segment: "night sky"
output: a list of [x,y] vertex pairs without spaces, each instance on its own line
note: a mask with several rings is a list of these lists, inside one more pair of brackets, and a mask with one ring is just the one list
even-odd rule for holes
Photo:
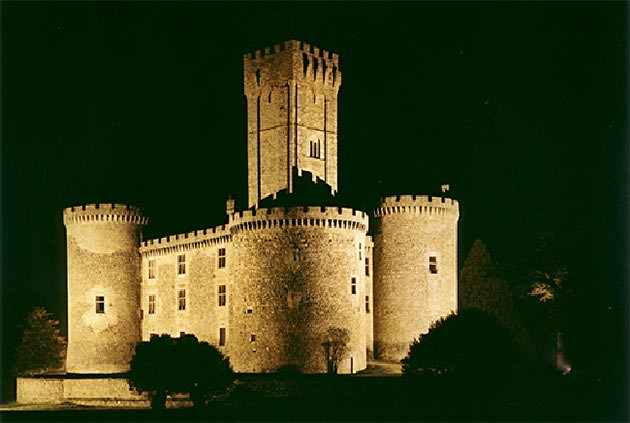
[[460,202],[460,268],[474,238],[482,238],[496,257],[515,258],[536,233],[553,233],[562,259],[585,289],[593,290],[592,319],[594,323],[611,310],[625,319],[627,260],[627,10],[625,3],[386,3],[113,3],[2,2],[2,325],[3,365],[9,363],[18,324],[33,305],[44,305],[66,323],[66,246],[61,211],[63,207],[98,202],[122,202],[141,206],[153,221],[145,230],[145,239],[223,224],[225,200],[232,193],[239,208],[246,205],[246,150],[242,54],[293,38],[339,53],[343,75],[339,114],[339,187],[361,209],[370,209],[381,194],[431,193],[445,181]]

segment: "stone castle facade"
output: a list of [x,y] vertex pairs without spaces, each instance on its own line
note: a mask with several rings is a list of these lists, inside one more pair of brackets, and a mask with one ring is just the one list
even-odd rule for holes
[[337,368],[344,374],[362,370],[371,356],[387,360],[398,360],[406,355],[409,343],[437,319],[457,310],[457,242],[458,202],[452,199],[419,195],[386,196],[372,214],[373,229],[368,212],[308,200],[297,205],[282,205],[281,199],[294,197],[303,178],[325,187],[332,198],[337,194],[337,97],[342,79],[338,56],[301,42],[292,41],[244,56],[244,90],[247,102],[248,209],[236,210],[233,199],[226,203],[227,224],[151,240],[142,240],[142,227],[149,222],[136,207],[114,204],[86,205],[64,209],[63,215],[67,233],[68,271],[68,334],[67,373],[118,373],[127,371],[136,341],[148,340],[151,334],[192,334],[219,347],[229,357],[235,372],[270,372],[290,365],[310,374],[327,371],[324,346],[329,328],[347,328],[350,334],[349,351]]

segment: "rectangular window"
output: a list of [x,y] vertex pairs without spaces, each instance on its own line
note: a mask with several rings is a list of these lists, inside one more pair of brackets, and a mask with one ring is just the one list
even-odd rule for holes
[[156,277],[156,261],[154,260],[149,260],[148,263],[148,279],[155,279]]
[[225,268],[226,264],[226,249],[224,248],[219,248],[218,253],[218,268]]
[[368,315],[370,313],[370,309],[369,296],[366,296],[365,299],[365,310]]
[[155,295],[149,295],[148,300],[148,314],[155,314]]
[[256,336],[255,334],[251,334],[250,337],[250,342],[255,342],[256,340]]
[[178,291],[178,310],[182,311],[186,309],[186,291],[185,289],[181,289],[179,290]]
[[225,306],[226,304],[226,285],[219,285],[218,288],[218,305],[221,306]]
[[96,313],[100,314],[104,314],[105,312],[105,303],[104,296],[96,296],[95,301],[95,309]]
[[356,280],[356,278],[354,277],[352,277],[351,282],[351,292],[353,295],[357,293]]
[[177,256],[177,274],[180,275],[185,275],[186,273],[186,258],[185,254],[181,254]]
[[226,329],[222,327],[220,328],[219,329],[219,346],[225,346],[226,344]]
[[365,259],[365,275],[368,276],[370,275],[369,268],[369,259],[367,256]]
[[429,259],[429,269],[431,274],[437,274],[438,272],[437,261],[437,257],[435,256],[430,256]]
[[362,245],[363,244],[359,243],[359,249],[358,253],[359,257],[359,260],[362,260]]

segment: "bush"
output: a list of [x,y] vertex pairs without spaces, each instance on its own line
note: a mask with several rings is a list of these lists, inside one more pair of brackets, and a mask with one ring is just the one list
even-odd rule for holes
[[463,310],[459,315],[452,314],[434,323],[427,334],[422,335],[411,344],[408,354],[401,362],[403,366],[403,373],[408,375],[425,374],[450,374],[466,377],[498,377],[509,374],[515,363],[519,361],[514,346],[511,335],[495,318],[481,311],[474,309]]
[[136,345],[135,353],[131,362],[129,376],[130,385],[138,391],[149,392],[151,399],[152,408],[164,408],[166,397],[169,393],[188,393],[195,406],[204,405],[211,394],[222,392],[232,382],[233,374],[228,359],[213,346],[205,342],[199,342],[194,335],[186,335],[180,338],[171,338],[168,334],[159,336],[152,336],[149,342],[141,342]]

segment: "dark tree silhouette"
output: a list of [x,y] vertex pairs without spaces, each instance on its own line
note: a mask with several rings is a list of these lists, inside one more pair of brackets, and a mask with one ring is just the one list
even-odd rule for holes
[[448,373],[459,376],[475,378],[494,378],[509,374],[517,357],[510,333],[493,316],[476,309],[463,310],[459,315],[452,314],[434,323],[427,334],[423,334],[410,345],[410,349],[407,356],[402,360],[404,374],[411,375],[429,373]]
[[534,352],[534,345],[531,337],[525,328],[521,314],[514,299],[513,287],[502,274],[498,264],[494,261],[487,247],[481,240],[477,239],[473,244],[466,258],[460,275],[458,289],[458,310],[478,309],[493,316],[504,326],[511,331],[518,348],[529,358],[533,358]]
[[185,335],[180,338],[172,338],[168,335],[153,335],[149,342],[142,342],[138,343],[130,366],[129,379],[131,387],[138,391],[149,393],[152,408],[159,409],[164,408],[167,395],[171,393],[188,393],[195,406],[204,405],[211,394],[223,391],[232,382],[233,374],[228,359],[213,346],[205,342],[199,342],[194,335]]
[[16,352],[16,370],[18,374],[25,375],[39,373],[56,370],[63,370],[66,342],[65,338],[61,334],[58,328],[59,322],[53,318],[53,316],[42,307],[36,307],[27,316],[21,341]]

